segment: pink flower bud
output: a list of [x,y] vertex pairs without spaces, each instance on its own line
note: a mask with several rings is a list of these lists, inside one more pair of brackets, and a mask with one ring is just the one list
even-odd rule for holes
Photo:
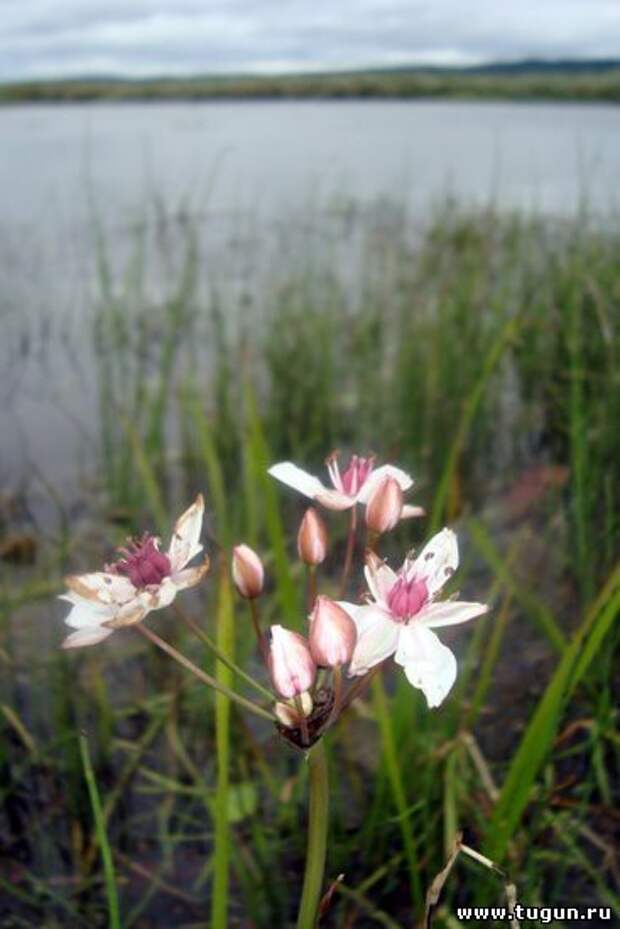
[[324,667],[333,667],[346,664],[350,661],[357,641],[357,629],[353,620],[347,612],[335,602],[325,596],[321,595],[317,599],[310,618],[310,626],[309,643],[312,656],[317,665]]
[[366,508],[366,523],[369,529],[377,533],[381,534],[391,530],[397,525],[401,517],[403,506],[403,492],[398,482],[393,477],[387,477],[377,485],[370,496]]
[[314,682],[316,674],[316,666],[311,654],[309,646],[304,637],[279,625],[271,626],[271,640],[268,659],[269,668],[274,688],[280,696],[286,699],[290,699],[310,689]]
[[262,563],[258,555],[248,545],[243,544],[233,547],[232,568],[233,580],[240,595],[247,599],[255,599],[262,593],[264,579],[264,571]]
[[301,522],[297,539],[298,552],[301,561],[307,565],[315,566],[322,563],[326,556],[327,550],[327,530],[324,522],[312,506],[306,512]]

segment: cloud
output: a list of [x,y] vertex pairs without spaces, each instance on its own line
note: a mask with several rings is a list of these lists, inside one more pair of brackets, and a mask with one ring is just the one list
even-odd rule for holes
[[46,0],[2,0],[0,79],[111,73],[134,75],[222,72],[335,69],[405,63],[467,64],[487,60],[506,60],[525,57],[603,57],[617,55],[620,44],[620,0],[522,0],[518,4],[491,0],[341,0],[337,3],[314,0],[211,0]]

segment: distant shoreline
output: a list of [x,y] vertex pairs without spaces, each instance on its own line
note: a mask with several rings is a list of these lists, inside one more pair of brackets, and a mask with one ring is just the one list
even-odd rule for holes
[[277,100],[430,99],[592,102],[620,103],[620,61],[607,66],[564,63],[557,67],[542,63],[535,67],[531,65],[493,66],[468,70],[438,69],[353,72],[307,75],[166,78],[135,80],[107,78],[34,81],[0,85],[0,103],[61,103],[100,101],[117,102],[240,100]]

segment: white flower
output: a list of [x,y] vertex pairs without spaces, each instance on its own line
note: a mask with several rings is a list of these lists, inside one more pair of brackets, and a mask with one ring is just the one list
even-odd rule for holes
[[66,577],[66,582],[69,592],[60,597],[73,605],[65,621],[71,627],[76,630],[65,639],[62,645],[65,649],[95,644],[108,637],[115,629],[140,622],[150,611],[170,605],[178,591],[196,585],[209,569],[208,557],[199,566],[185,567],[203,549],[199,542],[204,510],[204,499],[199,494],[195,501],[176,522],[167,553],[159,551],[159,539],[146,534],[138,541],[131,543],[129,548],[120,550],[123,557],[102,572]]
[[[334,489],[328,488],[317,478],[290,462],[278,463],[269,468],[268,473],[285,484],[332,510],[347,510],[359,503],[366,504],[376,487],[386,478],[391,477],[397,482],[403,492],[409,490],[413,485],[413,480],[406,472],[392,465],[384,465],[375,469],[374,464],[374,457],[362,457],[353,455],[346,469],[341,473],[339,466],[337,453],[333,453],[326,461],[329,476]],[[406,505],[402,507],[401,518],[424,515],[424,509]]]
[[440,706],[456,680],[457,666],[455,656],[437,637],[432,629],[465,622],[485,613],[489,607],[480,603],[451,600],[437,601],[435,597],[458,566],[458,548],[456,536],[451,530],[444,529],[430,540],[416,559],[406,559],[397,574],[371,552],[364,571],[373,602],[361,606],[346,603],[342,604],[356,622],[358,639],[349,670],[350,675],[361,675],[393,654],[397,663],[401,664],[410,683],[423,691],[430,707]]

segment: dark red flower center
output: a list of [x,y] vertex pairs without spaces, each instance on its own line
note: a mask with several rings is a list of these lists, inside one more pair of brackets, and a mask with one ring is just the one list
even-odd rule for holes
[[170,576],[172,570],[170,561],[167,555],[159,551],[155,538],[146,532],[141,539],[130,541],[128,547],[119,549],[120,554],[125,556],[109,568],[113,572],[127,577],[136,588],[142,588],[147,586],[160,584],[165,577]]

